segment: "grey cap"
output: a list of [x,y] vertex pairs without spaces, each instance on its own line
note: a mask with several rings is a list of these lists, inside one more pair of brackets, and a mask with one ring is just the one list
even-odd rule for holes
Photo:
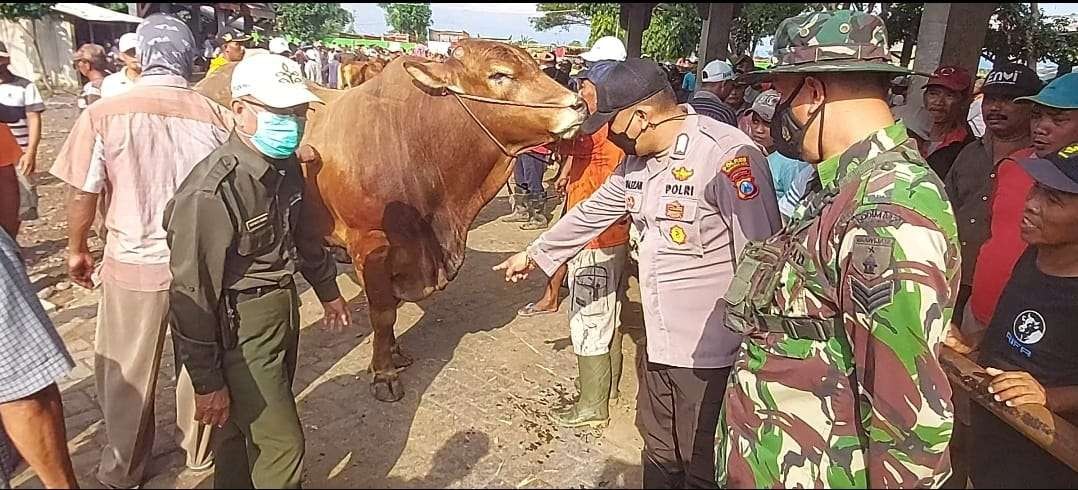
[[760,93],[755,99],[752,105],[747,112],[751,112],[760,116],[760,118],[767,122],[771,122],[780,98],[780,93],[773,89]]

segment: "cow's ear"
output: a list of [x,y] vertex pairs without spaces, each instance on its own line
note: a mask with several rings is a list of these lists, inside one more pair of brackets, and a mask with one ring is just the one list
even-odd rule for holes
[[405,61],[404,67],[408,74],[420,84],[430,89],[439,90],[455,87],[455,81],[452,72],[444,63],[425,62]]

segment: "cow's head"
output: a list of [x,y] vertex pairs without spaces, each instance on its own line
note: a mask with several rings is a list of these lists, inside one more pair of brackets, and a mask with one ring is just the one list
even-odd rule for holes
[[465,101],[494,135],[506,146],[528,147],[547,142],[554,138],[572,137],[586,115],[586,108],[581,98],[543,73],[533,59],[522,49],[501,43],[478,40],[462,40],[445,62],[404,61],[404,68],[418,84],[434,92],[448,91],[524,104],[555,104],[558,108],[498,104],[476,101]]

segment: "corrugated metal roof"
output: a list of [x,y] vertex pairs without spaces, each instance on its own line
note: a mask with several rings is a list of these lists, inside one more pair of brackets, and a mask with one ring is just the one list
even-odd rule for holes
[[57,3],[51,8],[58,12],[94,22],[109,22],[136,23],[142,22],[142,18],[104,8],[87,3]]

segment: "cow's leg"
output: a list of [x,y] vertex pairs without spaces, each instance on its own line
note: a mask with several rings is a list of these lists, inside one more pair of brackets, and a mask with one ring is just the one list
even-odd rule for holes
[[371,386],[371,394],[377,399],[384,402],[396,402],[404,396],[403,387],[399,379],[398,369],[411,364],[411,360],[401,354],[395,339],[394,330],[397,308],[400,302],[394,295],[387,260],[390,247],[386,241],[376,240],[367,240],[358,247],[360,253],[354,258],[358,273],[363,277],[364,288],[369,304],[369,316],[373,331],[373,354],[370,369],[373,375]]

